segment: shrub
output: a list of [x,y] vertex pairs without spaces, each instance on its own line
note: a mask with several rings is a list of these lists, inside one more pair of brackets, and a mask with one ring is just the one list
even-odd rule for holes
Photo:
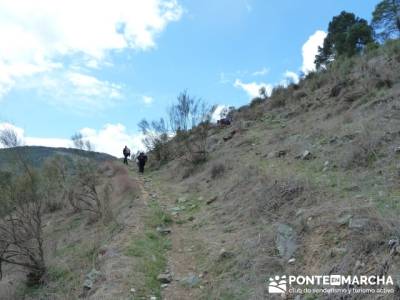
[[211,178],[214,179],[222,176],[225,171],[225,165],[222,163],[216,163],[218,164],[214,164],[211,169]]
[[90,213],[91,221],[95,222],[101,220],[106,223],[110,220],[105,213],[109,207],[109,201],[110,187],[108,183],[105,186],[103,192],[103,197],[99,196],[98,187],[100,184],[100,180],[98,172],[93,162],[88,159],[80,159],[76,167],[76,173],[72,180],[73,182],[68,196],[69,202],[75,211],[86,211]]
[[381,142],[381,137],[379,133],[375,130],[368,129],[364,129],[364,131],[357,136],[353,141],[345,155],[343,161],[343,167],[348,169],[355,167],[369,167],[378,157],[378,153]]
[[[42,228],[42,207],[45,196],[40,188],[40,177],[26,162],[19,148],[17,148],[15,160],[20,175],[15,178],[5,176],[7,185],[0,185],[0,201],[2,208],[2,212],[0,216],[0,279],[2,275],[2,267],[4,263],[20,266],[27,270],[28,285],[34,285],[44,283],[47,271],[43,246],[44,242]],[[0,133],[0,142],[6,147],[16,147],[20,145],[16,134],[13,130],[8,129]]]
[[250,105],[250,107],[253,107],[258,105],[266,101],[265,100],[265,99],[260,97],[256,97],[252,99]]

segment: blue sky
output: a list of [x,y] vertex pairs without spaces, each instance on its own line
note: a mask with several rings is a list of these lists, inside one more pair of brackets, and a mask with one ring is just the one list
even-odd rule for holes
[[152,119],[164,116],[166,107],[175,101],[177,94],[186,88],[191,95],[202,98],[211,104],[240,106],[246,104],[261,86],[271,87],[288,79],[295,80],[300,70],[312,70],[312,59],[318,44],[322,43],[329,21],[344,9],[368,20],[378,0],[334,0],[283,0],[277,1],[255,0],[116,0],[112,1],[44,0],[33,1],[15,0],[3,0],[0,4],[0,127],[13,126],[24,139],[26,144],[39,144],[53,146],[70,146],[69,137],[79,130],[95,145],[96,150],[118,155],[125,143],[134,149],[141,146],[136,124],[143,118]]

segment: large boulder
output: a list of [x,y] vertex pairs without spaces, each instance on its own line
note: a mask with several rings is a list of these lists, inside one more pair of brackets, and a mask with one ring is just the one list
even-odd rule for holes
[[297,235],[294,229],[290,226],[285,224],[279,223],[277,227],[276,240],[276,246],[278,250],[280,256],[286,259],[288,259],[292,258],[292,257],[295,252],[297,248]]

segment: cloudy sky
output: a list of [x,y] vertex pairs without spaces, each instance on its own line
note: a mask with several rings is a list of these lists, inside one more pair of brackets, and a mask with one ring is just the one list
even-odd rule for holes
[[191,95],[200,97],[210,103],[237,107],[246,103],[257,94],[260,87],[265,86],[268,91],[276,84],[297,80],[300,71],[307,72],[314,69],[313,62],[317,47],[324,39],[329,21],[344,9],[368,20],[377,0],[324,0],[278,0],[103,0],[0,0],[0,128],[13,126],[28,145],[71,146],[69,137],[79,131],[94,144],[96,150],[120,156],[121,149],[125,144],[136,150],[140,145],[137,123],[143,118],[152,119],[164,116],[166,107],[175,101],[177,94],[186,88]]

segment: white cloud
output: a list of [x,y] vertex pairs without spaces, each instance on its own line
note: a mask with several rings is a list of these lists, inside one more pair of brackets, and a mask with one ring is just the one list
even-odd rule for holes
[[117,123],[119,124],[106,124],[102,129],[98,130],[93,129],[89,128],[84,128],[80,130],[85,140],[89,140],[94,146],[96,152],[97,151],[107,153],[117,157],[122,157],[122,149],[126,144],[134,153],[138,150],[145,150],[141,139],[143,138],[142,134],[132,134],[128,133],[126,128],[124,125]]
[[102,1],[90,0],[81,1],[77,0],[60,1],[48,0],[27,1],[23,0],[2,0],[0,4],[0,67],[2,71],[0,77],[0,97],[16,85],[19,78],[28,77],[39,73],[48,72],[59,66],[59,62],[66,57],[80,57],[81,63],[91,68],[98,68],[107,58],[108,53],[114,50],[118,51],[126,49],[147,50],[156,47],[156,38],[166,27],[169,23],[180,19],[183,10],[176,0],[106,0]]
[[319,30],[312,35],[308,38],[308,39],[304,44],[302,48],[303,63],[301,69],[305,74],[307,74],[312,71],[314,71],[316,68],[314,61],[315,61],[315,56],[317,55],[318,51],[318,47],[323,45],[323,42],[327,34],[326,32]]
[[[84,140],[90,141],[93,146],[95,151],[107,153],[120,158],[122,155],[122,150],[125,145],[129,147],[135,152],[139,150],[144,150],[144,146],[142,142],[143,134],[133,133],[129,133],[124,125],[120,124],[107,124],[99,130],[88,128],[84,128],[78,131],[82,134]],[[24,129],[13,125],[9,123],[0,123],[0,131],[7,128],[12,129],[16,132],[18,138],[22,141],[24,145],[35,146],[59,147],[72,148],[73,146],[71,139],[53,138],[43,138],[26,136]]]
[[256,71],[251,74],[254,76],[263,76],[269,73],[270,70],[268,68],[264,67],[260,70]]
[[72,108],[75,113],[84,113],[93,112],[97,110],[103,110],[113,106],[124,99],[123,90],[123,86],[104,80],[100,80],[93,76],[79,71],[62,69],[64,70],[52,72],[51,74],[44,74],[38,75],[35,79],[25,81],[20,84],[21,88],[38,90],[41,99],[57,107],[65,108]]
[[264,82],[258,83],[257,82],[243,83],[240,79],[236,79],[234,83],[234,87],[243,89],[248,95],[252,98],[259,96],[259,94],[260,88],[265,87],[268,96],[271,94],[273,86],[271,84],[263,83]]
[[211,122],[212,122],[216,123],[220,118],[221,120],[221,112],[226,108],[228,107],[225,105],[217,105],[217,106],[213,113],[211,117]]
[[101,81],[94,77],[88,75],[75,72],[70,72],[66,74],[69,81],[75,88],[78,94],[85,96],[95,96],[99,97],[103,96],[104,97],[113,99],[117,98],[121,98],[120,90],[122,86],[106,81]]
[[25,137],[25,144],[28,145],[32,146],[34,145],[38,146],[53,147],[72,148],[73,144],[71,140],[67,139],[55,138],[45,138],[29,137]]
[[151,105],[149,104],[153,103],[154,99],[150,96],[142,96],[142,98],[143,102],[147,105]]
[[280,85],[287,86],[292,83],[293,83],[297,84],[299,81],[299,75],[292,71],[286,71],[283,76],[284,76],[284,78],[280,83]]

